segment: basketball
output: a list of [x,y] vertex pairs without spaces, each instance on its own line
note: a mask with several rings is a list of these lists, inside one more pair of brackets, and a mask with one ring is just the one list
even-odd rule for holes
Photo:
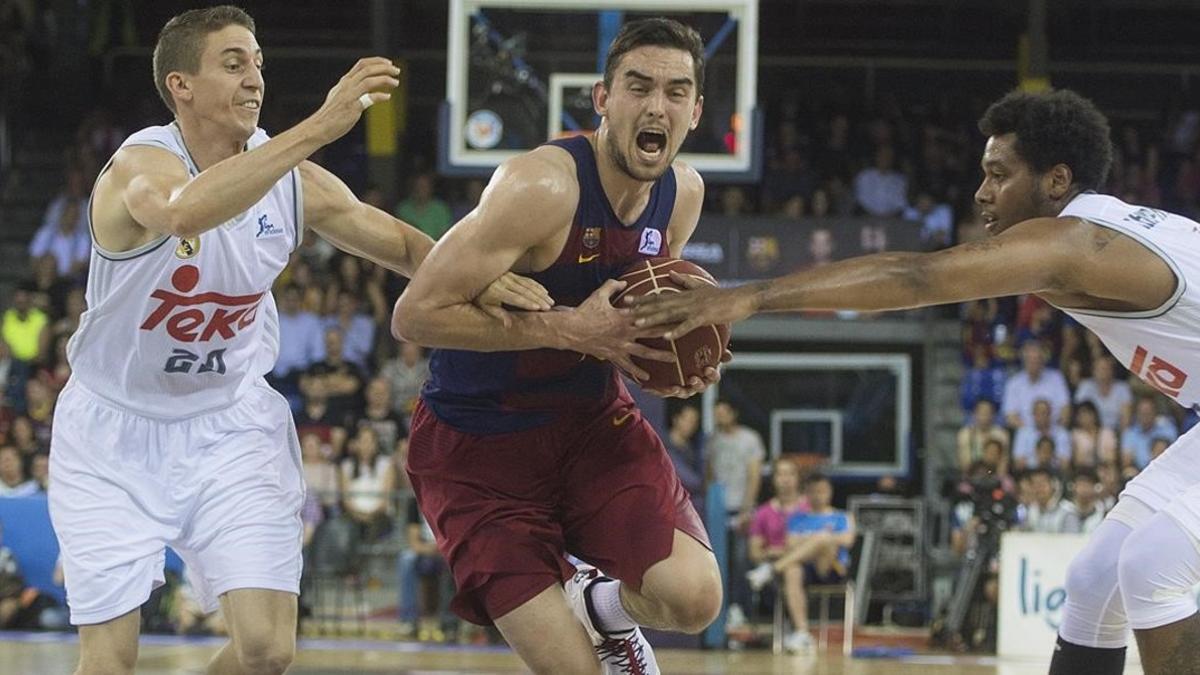
[[[644,338],[638,341],[650,348],[673,352],[677,358],[672,362],[654,361],[633,357],[633,361],[650,375],[649,380],[639,383],[645,389],[665,389],[676,386],[686,387],[689,379],[694,376],[702,377],[706,367],[717,367],[729,342],[731,328],[727,323],[700,327],[674,340],[658,338]],[[701,267],[685,260],[663,257],[657,257],[636,262],[624,270],[617,279],[627,282],[627,286],[615,299],[615,306],[623,306],[625,296],[635,297],[648,294],[675,293],[685,290],[671,278],[670,272],[674,271],[716,286],[716,280]]]

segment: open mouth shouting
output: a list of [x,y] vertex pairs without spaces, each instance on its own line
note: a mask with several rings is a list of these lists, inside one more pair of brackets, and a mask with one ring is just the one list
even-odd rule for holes
[[646,163],[657,163],[664,157],[667,151],[667,134],[664,129],[650,127],[639,130],[636,136],[637,154],[640,160]]

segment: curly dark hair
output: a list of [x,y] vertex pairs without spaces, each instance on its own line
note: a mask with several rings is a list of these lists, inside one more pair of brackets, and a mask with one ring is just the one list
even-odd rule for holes
[[1040,174],[1059,164],[1064,164],[1071,169],[1075,184],[1082,190],[1099,190],[1105,183],[1112,160],[1112,146],[1108,121],[1092,101],[1070,90],[1060,89],[1037,93],[1013,91],[991,105],[978,122],[978,128],[986,137],[1015,133],[1014,148],[1018,156]]

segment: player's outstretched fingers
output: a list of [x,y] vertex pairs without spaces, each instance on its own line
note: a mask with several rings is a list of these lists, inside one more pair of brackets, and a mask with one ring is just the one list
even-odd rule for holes
[[674,328],[663,334],[663,339],[673,340],[688,334],[694,330],[707,324],[705,320],[693,317],[684,320]]
[[671,352],[663,350],[658,350],[639,343],[630,343],[627,350],[629,354],[640,358],[668,363],[674,363],[676,359],[675,355]]
[[688,289],[707,288],[713,287],[713,284],[696,275],[683,274],[675,270],[670,270],[669,275],[672,280]]
[[613,361],[617,366],[621,370],[638,382],[643,382],[649,380],[650,376],[648,372],[634,364],[632,360],[627,356],[621,356]]

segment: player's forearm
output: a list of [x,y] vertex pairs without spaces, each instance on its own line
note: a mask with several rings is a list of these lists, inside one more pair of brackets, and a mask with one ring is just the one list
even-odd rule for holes
[[161,215],[164,227],[172,235],[191,237],[214,228],[248,210],[264,196],[275,183],[321,146],[316,134],[309,131],[306,123],[302,123],[250,151],[239,153],[208,168],[170,195]]
[[396,338],[432,348],[458,349],[483,352],[528,350],[543,348],[570,349],[570,310],[547,312],[508,312],[513,324],[506,327],[502,321],[486,313],[470,302],[435,307],[423,306],[422,302],[411,300],[407,292],[397,301],[392,320],[392,332]]
[[916,253],[882,253],[838,262],[816,269],[803,271],[775,279],[752,284],[747,292],[753,294],[755,311],[844,310],[873,311],[903,309],[958,301],[954,288],[947,285],[928,269],[929,255]]

